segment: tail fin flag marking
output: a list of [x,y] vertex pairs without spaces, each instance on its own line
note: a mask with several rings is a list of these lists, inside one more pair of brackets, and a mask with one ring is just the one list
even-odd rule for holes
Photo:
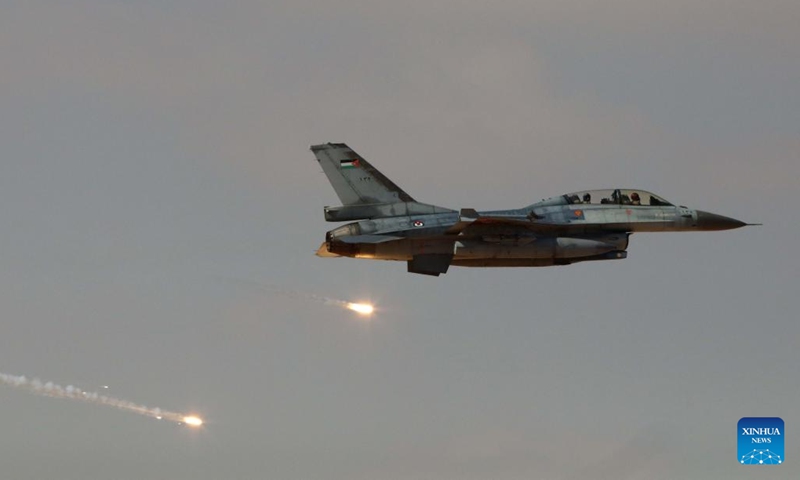
[[414,199],[344,143],[312,145],[311,149],[320,164],[343,205],[388,204],[403,202],[414,202]]

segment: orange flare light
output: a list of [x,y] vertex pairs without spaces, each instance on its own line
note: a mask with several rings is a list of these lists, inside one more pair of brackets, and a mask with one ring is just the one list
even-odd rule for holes
[[346,308],[354,311],[362,315],[369,316],[374,312],[374,308],[372,305],[363,303],[347,303]]
[[198,427],[203,425],[203,421],[201,418],[194,416],[187,416],[183,418],[183,422],[187,425],[194,427]]

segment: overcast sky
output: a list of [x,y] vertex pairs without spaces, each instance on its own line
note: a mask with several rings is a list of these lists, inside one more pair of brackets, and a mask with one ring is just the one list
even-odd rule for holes
[[[333,479],[380,480],[519,479],[797,479],[800,473],[800,352],[798,235],[800,230],[800,4],[796,0],[548,1],[411,0],[407,1],[6,1],[0,4],[0,297],[3,308],[0,372],[70,383],[155,407],[203,415],[208,425],[196,431],[109,408],[35,396],[0,385],[0,477],[12,479]],[[404,263],[318,258],[312,255],[332,225],[324,222],[321,207],[339,202],[307,147],[329,141],[347,143],[418,200],[453,208],[514,208],[569,191],[615,187],[649,189],[670,201],[764,225],[725,232],[635,234],[626,260],[537,269],[453,269],[440,278],[407,274]],[[786,464],[776,467],[742,467],[736,461],[736,423],[743,416],[780,416],[786,423]],[[316,301],[311,295],[376,302],[379,312],[367,322],[348,311]]]

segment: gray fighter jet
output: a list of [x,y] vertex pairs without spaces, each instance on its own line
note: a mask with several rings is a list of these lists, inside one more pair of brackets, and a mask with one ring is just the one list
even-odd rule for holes
[[467,208],[459,211],[418,202],[345,144],[329,143],[310,147],[343,205],[323,208],[325,219],[330,222],[356,221],[328,231],[317,255],[324,257],[344,257],[405,261],[409,272],[437,276],[447,272],[449,266],[486,267],[526,267],[564,265],[586,261],[625,259],[630,234],[634,232],[691,231],[729,230],[747,225],[739,220],[682,206],[676,206],[655,194],[639,189],[586,190],[553,197],[519,209],[480,212]]

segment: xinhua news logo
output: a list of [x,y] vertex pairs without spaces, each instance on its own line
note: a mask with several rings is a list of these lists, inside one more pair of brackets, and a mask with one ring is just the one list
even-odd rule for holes
[[779,465],[785,461],[784,452],[784,421],[777,417],[745,417],[740,419],[737,426],[738,436],[738,459],[740,464],[749,465]]

